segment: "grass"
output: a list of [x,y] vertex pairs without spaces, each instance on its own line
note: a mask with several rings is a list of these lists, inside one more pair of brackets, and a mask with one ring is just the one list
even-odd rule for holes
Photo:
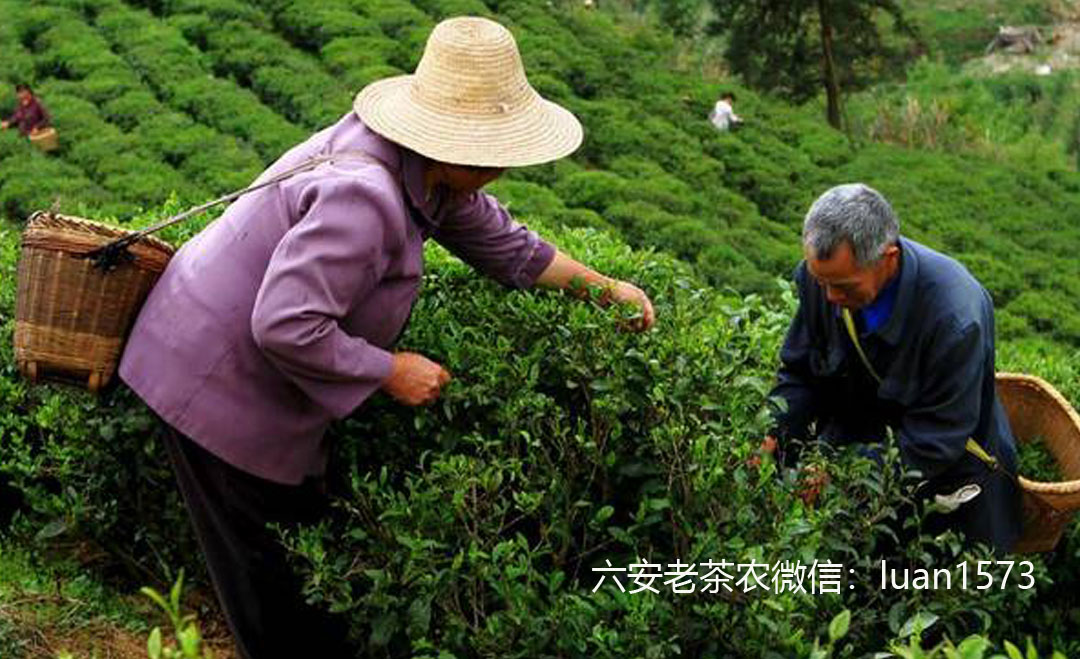
[[[168,636],[168,624],[159,610],[145,597],[137,593],[123,593],[97,579],[74,558],[32,553],[24,545],[0,537],[0,656],[4,659],[53,659],[67,655],[74,659],[146,659],[146,638],[152,626],[161,626]],[[227,637],[219,621],[203,628],[216,657],[228,659],[232,656]],[[189,608],[210,613],[210,620],[216,619],[211,600],[203,593],[188,594]]]

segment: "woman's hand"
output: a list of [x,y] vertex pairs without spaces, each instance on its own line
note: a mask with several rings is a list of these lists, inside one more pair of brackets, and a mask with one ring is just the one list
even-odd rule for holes
[[641,289],[630,283],[623,281],[615,281],[609,288],[608,298],[614,302],[633,304],[641,310],[642,316],[641,320],[634,325],[634,329],[638,331],[645,331],[651,328],[655,321],[655,315],[651,301]]
[[432,403],[440,396],[441,388],[451,381],[451,374],[439,364],[419,354],[410,352],[400,352],[393,355],[393,369],[389,377],[382,386],[383,390],[400,403],[410,406],[416,406]]
[[641,310],[642,318],[634,324],[633,330],[644,331],[652,327],[655,321],[655,313],[651,302],[646,294],[638,287],[630,283],[610,278],[596,272],[557,250],[554,259],[537,278],[536,283],[543,286],[562,288],[583,299],[591,298],[586,287],[593,286],[599,287],[604,290],[599,302],[604,303],[616,302],[633,304]]

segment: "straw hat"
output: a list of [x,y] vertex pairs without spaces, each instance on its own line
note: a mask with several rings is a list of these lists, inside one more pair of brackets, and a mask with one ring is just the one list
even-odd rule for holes
[[458,17],[440,22],[430,35],[415,74],[391,77],[369,84],[356,97],[353,108],[366,125],[384,137],[435,160],[455,164],[494,167],[515,167],[549,162],[572,153],[582,142],[582,127],[571,112],[541,97],[528,83],[515,40],[505,26],[481,17]]

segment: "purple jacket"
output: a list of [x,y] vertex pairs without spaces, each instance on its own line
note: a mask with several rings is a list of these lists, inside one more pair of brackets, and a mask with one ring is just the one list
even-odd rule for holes
[[327,448],[323,433],[331,421],[347,416],[379,389],[392,370],[391,346],[406,323],[421,282],[424,239],[434,238],[472,266],[509,287],[529,287],[554,258],[554,248],[514,221],[492,196],[482,193],[456,198],[437,191],[426,199],[423,178],[424,158],[372,132],[352,113],[289,151],[260,176],[263,180],[317,155],[362,150],[382,163],[358,159],[335,161],[244,196],[176,253],[140,312],[120,363],[119,376],[165,421],[225,461],[245,471],[276,482],[294,484],[325,471]]

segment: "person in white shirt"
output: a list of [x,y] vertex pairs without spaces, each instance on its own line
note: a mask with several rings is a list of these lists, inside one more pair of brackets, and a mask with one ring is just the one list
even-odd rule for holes
[[717,102],[709,116],[710,120],[717,129],[721,131],[727,131],[742,123],[742,120],[734,113],[733,106],[735,102],[735,95],[731,92],[725,92]]

